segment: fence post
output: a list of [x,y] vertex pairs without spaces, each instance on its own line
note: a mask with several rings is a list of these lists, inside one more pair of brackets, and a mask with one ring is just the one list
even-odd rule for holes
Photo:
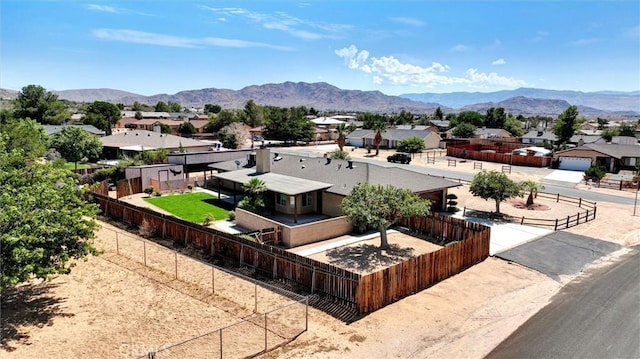
[[274,254],[273,274],[273,279],[276,279],[277,275],[277,258]]
[[243,263],[243,256],[244,244],[241,244],[241,248],[239,262],[239,266],[242,267]]
[[619,185],[619,190],[622,190],[623,186],[623,182],[621,179]]
[[308,314],[309,298],[307,295],[305,298],[305,331],[308,331]]
[[265,313],[264,316],[264,328],[265,326],[264,335],[264,348],[265,354],[268,348],[267,339],[267,313]]
[[570,228],[569,227],[570,216],[567,216],[566,227],[566,228]]
[[164,218],[163,223],[163,227],[162,238],[164,241],[166,234],[166,218]]
[[560,194],[558,192],[557,197],[556,203],[557,202],[558,204],[559,200]]
[[220,352],[220,359],[223,359],[223,346],[222,331],[223,331],[221,327],[220,332],[219,338]]
[[521,225],[523,225],[525,217],[523,216],[521,220]]
[[185,248],[187,246],[187,242],[189,233],[189,228],[188,225],[186,231],[184,241]]
[[558,227],[558,220],[556,217],[554,231],[557,231]]
[[581,208],[582,199],[580,196],[579,201],[579,208]]
[[316,277],[315,272],[316,270],[314,265],[312,272],[312,275],[311,294],[314,294],[315,289],[315,285]]
[[215,271],[213,266],[211,266],[211,271],[212,289],[212,294],[215,294]]

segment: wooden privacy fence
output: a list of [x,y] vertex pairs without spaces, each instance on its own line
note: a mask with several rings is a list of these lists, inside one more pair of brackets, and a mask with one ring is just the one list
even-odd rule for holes
[[432,217],[412,218],[405,223],[411,230],[431,234],[438,240],[444,242],[455,242],[437,251],[417,257],[365,277],[351,271],[305,257],[268,244],[258,243],[244,238],[159,213],[98,194],[93,195],[105,215],[131,225],[140,226],[145,222],[145,226],[163,239],[170,238],[175,242],[200,248],[212,257],[224,258],[237,266],[248,266],[261,274],[301,288],[310,293],[323,293],[361,313],[374,311],[398,299],[428,287],[481,261],[489,256],[490,227],[436,214]]
[[513,155],[511,153],[487,152],[482,152],[478,150],[472,150],[471,147],[479,147],[476,145],[467,145],[463,146],[447,146],[447,156],[457,157],[472,160],[491,162],[534,167],[547,167],[551,165],[552,157],[527,156]]
[[138,193],[142,193],[142,185],[141,178],[137,177],[139,178],[125,179],[116,182],[116,194],[117,198],[119,198]]

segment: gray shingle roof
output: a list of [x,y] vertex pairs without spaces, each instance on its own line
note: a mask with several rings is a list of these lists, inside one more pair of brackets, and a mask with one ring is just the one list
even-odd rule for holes
[[333,185],[322,182],[288,176],[272,172],[260,173],[256,173],[255,169],[242,169],[234,171],[216,174],[216,177],[229,180],[238,183],[245,183],[253,178],[261,179],[265,184],[268,190],[289,195],[296,195],[314,191],[327,189]]
[[[383,166],[371,163],[353,161],[353,168],[348,168],[348,161],[340,160],[331,160],[329,165],[324,157],[306,157],[289,154],[280,154],[281,160],[277,161],[271,161],[271,172],[300,179],[304,181],[316,181],[331,184],[327,192],[345,195],[349,194],[352,188],[359,183],[367,182],[373,184],[390,185],[411,190],[416,193],[426,192],[459,186],[459,183],[432,176],[405,168],[401,168],[393,166]],[[210,167],[230,171],[236,170],[237,166],[233,161],[212,164]],[[240,171],[255,171],[255,169],[243,169]],[[273,160],[273,154],[277,151],[271,151]]]
[[539,139],[551,141],[555,141],[557,140],[557,136],[553,133],[548,131],[541,131],[533,130],[526,133],[526,134],[521,137],[524,139]]
[[609,144],[588,144],[583,146],[584,147],[588,148],[618,159],[625,157],[640,158],[640,145],[631,145]]
[[[388,129],[382,133],[382,138],[388,140],[394,140],[398,141],[409,138],[416,137],[423,139],[427,137],[432,131],[427,130],[393,129]],[[352,139],[371,138],[372,140],[375,136],[375,131],[371,130],[356,130],[348,135],[347,138]]]
[[51,135],[56,133],[60,131],[66,127],[78,127],[92,134],[101,136],[105,136],[105,131],[99,129],[92,125],[42,125],[45,129],[46,135]]
[[181,146],[185,148],[207,146],[211,144],[204,142],[188,138],[144,130],[134,130],[99,138],[105,147],[124,147],[138,145],[150,148],[158,149],[159,148],[178,148]]

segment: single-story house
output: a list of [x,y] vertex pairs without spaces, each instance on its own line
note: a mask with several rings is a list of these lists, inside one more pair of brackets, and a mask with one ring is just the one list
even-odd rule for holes
[[522,143],[527,144],[537,144],[544,143],[555,144],[557,140],[557,136],[553,132],[549,131],[531,130],[521,137]]
[[142,130],[133,130],[99,138],[103,145],[103,154],[106,159],[115,159],[119,158],[123,155],[127,155],[131,156],[144,151],[149,150],[165,149],[171,152],[183,150],[187,152],[192,152],[213,150],[211,143],[204,142],[192,139],[157,132]]
[[46,135],[52,135],[60,131],[66,127],[75,127],[80,128],[93,135],[97,137],[101,137],[105,136],[105,131],[99,129],[92,125],[42,125],[45,129]]
[[[143,111],[139,111],[143,119],[167,119],[171,118],[171,115],[167,112],[144,111]],[[121,117],[135,117],[138,111],[121,111]]]
[[632,170],[635,168],[636,164],[640,162],[640,145],[602,144],[584,144],[586,145],[560,151],[558,151],[554,154],[554,159],[559,161],[559,169],[583,171],[590,167],[591,165],[600,164],[606,168],[608,172],[615,173],[625,169]]
[[482,127],[484,128],[477,128],[474,133],[475,137],[478,138],[509,138],[514,136],[508,131],[504,129],[496,128],[488,128]]
[[[425,142],[425,148],[428,149],[438,148],[442,139],[436,132],[425,130],[397,129],[388,129],[382,133],[382,141],[380,145],[381,148],[396,148],[401,141],[408,138],[417,137],[421,139]],[[350,145],[358,147],[374,146],[375,131],[362,129],[349,133],[346,137]]]
[[[209,165],[219,172],[212,177],[216,178],[219,191],[224,188],[234,193],[234,203],[239,201],[235,194],[242,191],[242,184],[253,178],[261,179],[267,187],[267,210],[265,216],[237,211],[236,225],[252,230],[267,228],[264,217],[277,218],[276,222],[283,222],[285,217],[292,219],[292,226],[303,226],[304,236],[288,237],[284,236],[283,241],[285,245],[292,247],[314,242],[349,233],[353,229],[343,217],[340,207],[343,198],[359,183],[367,182],[372,184],[389,185],[408,189],[424,198],[432,200],[432,211],[441,211],[445,209],[448,188],[457,187],[459,183],[403,168],[372,163],[338,160],[320,157],[306,157],[288,154],[273,153],[267,148],[259,148],[255,154],[255,167],[250,163],[223,162]],[[304,216],[310,216],[328,221],[321,220],[312,227],[300,220]]]

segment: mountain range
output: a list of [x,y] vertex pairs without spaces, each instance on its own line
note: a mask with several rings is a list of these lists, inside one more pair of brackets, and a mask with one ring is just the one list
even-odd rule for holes
[[[602,91],[598,92],[561,91],[527,88],[486,93],[470,92],[406,94],[398,96],[390,96],[378,91],[345,90],[326,83],[285,82],[278,84],[253,85],[237,90],[211,88],[182,91],[175,94],[161,94],[146,96],[124,91],[111,89],[86,89],[54,91],[61,99],[78,102],[106,101],[116,103],[132,104],[136,101],[153,106],[159,101],[179,103],[187,107],[202,107],[206,104],[218,104],[223,108],[236,109],[243,108],[248,100],[252,100],[257,104],[283,107],[304,106],[322,111],[343,112],[361,112],[396,113],[403,110],[415,113],[431,113],[439,106],[445,113],[465,111],[485,112],[489,107],[503,107],[508,112],[515,114],[556,116],[572,105],[577,105],[581,116],[640,116],[640,91],[629,92]],[[13,98],[18,95],[16,91],[0,89],[0,98]]]

